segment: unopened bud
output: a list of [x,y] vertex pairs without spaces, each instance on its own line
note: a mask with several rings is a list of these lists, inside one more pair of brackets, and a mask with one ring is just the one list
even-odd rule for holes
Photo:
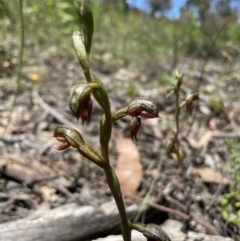
[[88,0],[74,0],[75,5],[77,13],[79,17],[80,23],[82,24],[82,28],[84,35],[84,42],[86,49],[86,51],[88,55],[90,54],[92,39],[93,34],[94,30],[94,23],[93,16],[91,8],[91,6]]
[[142,233],[147,239],[147,241],[171,241],[171,240],[167,234],[161,227],[161,226],[151,223],[149,224],[145,224],[134,222],[129,224],[131,229],[134,229]]
[[145,237],[147,237],[147,241],[171,241],[171,240],[167,234],[161,227],[161,226],[154,224],[147,224],[145,227],[144,231],[142,232]]
[[89,144],[85,142],[81,134],[76,130],[66,126],[58,126],[55,130],[53,136],[57,138],[57,139],[61,144],[55,147],[55,149],[60,150],[64,150],[71,146],[72,147],[77,149],[81,155],[85,157],[93,162],[97,165],[101,167],[103,167],[104,160],[100,153],[96,150]]
[[84,41],[83,35],[78,31],[74,31],[73,35],[72,37],[75,50],[80,63],[84,72],[84,74],[89,73],[89,62],[88,58]]
[[133,141],[134,138],[137,142],[137,134],[139,130],[141,123],[141,117],[146,118],[160,118],[159,114],[159,110],[157,105],[152,99],[145,97],[138,97],[133,100],[124,108],[122,108],[116,111],[112,116],[112,121],[115,121],[127,115],[133,116],[130,125],[130,133]]

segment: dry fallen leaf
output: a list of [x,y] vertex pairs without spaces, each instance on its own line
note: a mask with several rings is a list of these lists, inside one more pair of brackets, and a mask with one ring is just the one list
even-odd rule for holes
[[119,155],[118,154],[117,164],[115,170],[120,182],[121,188],[124,193],[130,194],[134,194],[140,184],[142,176],[142,166],[140,162],[140,156],[137,148],[130,138],[125,138],[121,139],[117,139],[116,141],[117,151]]
[[227,184],[229,183],[229,180],[223,176],[220,172],[214,170],[209,167],[204,167],[200,168],[193,168],[192,170],[192,174],[196,174],[200,176],[203,180],[205,182],[210,183]]
[[200,140],[196,140],[192,138],[188,137],[187,140],[192,148],[196,149],[200,149],[207,146],[213,137],[215,135],[219,133],[220,132],[216,130],[214,131],[208,130],[198,139]]

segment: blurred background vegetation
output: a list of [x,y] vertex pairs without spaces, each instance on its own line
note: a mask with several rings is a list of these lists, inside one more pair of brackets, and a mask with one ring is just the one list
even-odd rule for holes
[[[153,70],[161,71],[161,66],[167,66],[168,70],[172,71],[180,61],[190,61],[196,59],[223,63],[233,64],[240,60],[240,0],[185,0],[177,18],[170,18],[167,13],[173,8],[174,1],[168,0],[145,0],[148,4],[148,11],[141,10],[134,8],[125,0],[96,0],[92,2],[94,15],[95,27],[92,52],[92,64],[104,70],[111,68],[119,68],[123,65],[130,65],[134,67],[141,73],[151,75]],[[43,0],[39,1],[25,0],[23,9],[25,24],[25,50],[24,59],[34,59],[39,62],[43,58],[51,58],[56,57],[56,62],[60,57],[76,59],[71,37],[74,30],[81,29],[74,7],[73,0]],[[0,0],[0,63],[9,58],[13,63],[18,61],[11,56],[17,56],[20,43],[20,13],[18,1],[8,0]],[[240,179],[238,170],[235,180],[232,185],[232,192],[221,202],[225,208],[235,194],[236,185]],[[235,155],[237,151],[231,146],[232,158],[235,166],[239,164],[239,156]],[[136,94],[135,82],[130,82],[128,94]],[[0,78],[2,70],[0,65]],[[226,212],[223,208],[224,214],[226,217]],[[168,75],[168,80],[172,75]]]
[[[158,65],[163,61],[168,62],[170,68],[174,68],[179,59],[183,57],[204,58],[226,61],[233,61],[239,56],[240,48],[240,3],[229,0],[186,0],[180,11],[180,16],[176,19],[171,19],[167,17],[166,13],[172,8],[174,3],[170,0],[147,0],[149,5],[150,12],[145,12],[129,6],[128,2],[121,0],[103,0],[101,1],[92,1],[95,18],[95,33],[93,43],[93,60],[101,66],[106,58],[111,67],[117,66],[123,63],[131,63],[146,71],[150,65]],[[77,16],[74,7],[73,0],[44,0],[40,1],[24,0],[25,31],[26,37],[25,47],[36,53],[40,51],[46,51],[55,46],[57,55],[61,55],[69,57],[75,57],[73,51],[71,37],[73,30],[79,29]],[[19,7],[16,1],[0,0],[0,26],[0,40],[2,44],[18,44],[20,27],[19,24]]]

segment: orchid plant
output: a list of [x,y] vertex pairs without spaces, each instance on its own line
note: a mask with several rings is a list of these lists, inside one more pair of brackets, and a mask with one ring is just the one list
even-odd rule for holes
[[160,226],[153,224],[145,224],[133,222],[128,220],[123,200],[119,182],[114,170],[110,164],[109,157],[109,142],[111,137],[112,125],[113,122],[128,115],[132,117],[130,125],[130,132],[132,139],[137,141],[137,136],[141,123],[141,118],[159,118],[159,110],[157,105],[152,99],[144,97],[139,97],[133,100],[125,107],[118,110],[114,113],[111,113],[111,108],[110,103],[106,89],[103,83],[95,74],[90,71],[90,56],[94,26],[94,22],[90,4],[87,0],[75,0],[74,2],[81,25],[81,32],[77,31],[73,32],[73,44],[85,77],[86,81],[79,82],[72,88],[69,99],[69,108],[78,121],[81,118],[83,125],[90,122],[92,110],[92,95],[103,110],[103,114],[100,123],[100,152],[84,140],[83,136],[78,131],[67,126],[59,126],[54,130],[54,135],[60,143],[56,148],[58,150],[64,150],[70,147],[77,149],[80,154],[102,168],[105,174],[107,181],[116,203],[121,217],[123,237],[124,241],[131,241],[131,230],[134,229],[139,231],[146,237],[148,241],[170,241],[169,237]]

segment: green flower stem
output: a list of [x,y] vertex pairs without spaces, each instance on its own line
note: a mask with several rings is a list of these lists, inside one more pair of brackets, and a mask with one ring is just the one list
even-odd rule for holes
[[105,173],[106,178],[112,194],[114,198],[120,214],[122,222],[122,230],[124,241],[131,241],[131,235],[130,230],[128,224],[128,220],[124,204],[120,187],[119,181],[113,169],[110,165],[109,158],[109,143],[111,135],[112,125],[112,116],[110,108],[110,104],[106,90],[102,83],[93,75],[94,80],[103,86],[99,90],[93,91],[93,93],[96,99],[99,99],[99,103],[102,107],[104,111],[104,115],[102,117],[100,124],[100,139],[101,153],[105,161],[103,168]]
[[[95,75],[90,72],[89,61],[92,40],[92,36],[94,28],[94,23],[93,19],[90,5],[87,0],[74,0],[76,9],[82,25],[82,29],[83,35],[79,32],[75,31],[73,35],[73,39],[74,47],[83,70],[85,76],[88,83],[95,83],[99,84],[99,89],[93,89],[92,93],[99,104],[102,108],[104,112],[100,124],[100,137],[101,155],[97,152],[93,152],[91,156],[88,151],[90,146],[86,146],[86,151],[85,149],[85,145],[83,145],[79,148],[79,152],[83,155],[83,154],[88,158],[104,169],[107,181],[116,203],[121,217],[122,223],[122,229],[124,241],[131,241],[131,234],[126,213],[119,182],[117,177],[113,169],[110,165],[109,158],[109,142],[111,137],[112,127],[112,116],[111,111],[110,104],[107,92],[103,83]],[[117,117],[119,118],[122,116],[118,113]],[[127,115],[124,112],[123,116]]]
[[113,122],[121,118],[126,116],[127,115],[126,110],[127,112],[127,107],[123,107],[125,108],[122,108],[118,110],[113,114],[112,113],[112,117],[110,118],[112,118],[112,122]]
[[112,118],[110,106],[110,103],[107,92],[104,85],[101,81],[96,75],[92,74],[92,76],[91,81],[98,84],[99,86],[100,87],[92,92],[95,98],[104,111],[100,124],[100,140],[101,152],[104,159],[107,163],[109,166],[109,142],[111,137],[112,127]]
[[128,220],[128,224],[130,228],[138,231],[142,233],[143,233],[146,225],[141,223],[136,222],[132,222]]
[[104,85],[96,75],[92,74],[90,82],[97,83],[100,87],[92,92],[95,98],[104,111],[100,124],[100,139],[101,153],[104,160],[103,168],[104,170],[107,181],[116,203],[121,217],[122,223],[122,229],[123,233],[124,241],[131,241],[131,237],[130,230],[128,225],[128,221],[124,204],[121,191],[119,182],[117,177],[114,171],[110,165],[109,158],[109,142],[111,137],[112,125],[112,117],[108,95]]
[[[106,114],[103,114],[100,124],[100,143],[101,153],[105,161],[108,165],[110,164],[109,157],[109,142],[111,135],[112,122],[109,123],[109,113],[107,112],[104,113]],[[111,118],[111,114],[110,112],[110,116]]]
[[129,222],[127,216],[124,204],[120,187],[119,181],[112,167],[108,164],[107,164],[103,166],[106,177],[108,183],[114,198],[116,203],[121,217],[122,223],[122,229],[124,241],[131,241],[131,234],[129,226]]
[[92,82],[91,74],[89,70],[88,71],[84,71],[84,74],[86,79],[88,83]]
[[100,153],[92,147],[92,146],[85,142],[85,143],[78,148],[78,150],[80,154],[93,162],[101,168],[103,168],[104,162],[104,160]]
[[110,165],[109,158],[109,142],[111,137],[112,125],[112,117],[108,95],[104,85],[96,75],[92,74],[91,82],[98,83],[100,87],[92,92],[95,98],[104,111],[100,124],[100,139],[101,153],[103,157],[104,161],[103,167],[107,181],[116,203],[121,217],[122,223],[122,229],[124,241],[131,241],[131,235],[130,230],[128,225],[128,221],[124,204],[121,191],[119,182],[117,177],[114,171]]

